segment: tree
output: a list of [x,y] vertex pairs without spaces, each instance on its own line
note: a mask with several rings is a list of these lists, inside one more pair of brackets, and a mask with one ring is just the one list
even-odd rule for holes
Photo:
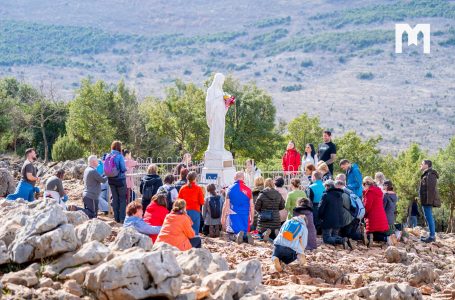
[[113,121],[110,112],[113,106],[113,92],[109,89],[104,81],[98,81],[92,84],[89,79],[83,79],[80,88],[77,92],[77,96],[69,105],[69,116],[66,125],[68,134],[75,139],[84,147],[89,149],[91,153],[95,153],[107,150],[114,137],[116,129],[113,125]]
[[135,135],[134,127],[138,114],[138,106],[137,99],[135,93],[130,91],[125,85],[124,81],[122,79],[116,87],[113,99],[113,106],[110,108],[111,120],[116,120],[114,125],[116,129],[115,138],[127,144],[132,143],[134,139],[134,133]]
[[226,130],[225,143],[227,150],[231,151],[234,157],[250,157],[256,160],[263,160],[269,158],[274,154],[282,139],[275,127],[275,120],[276,110],[271,97],[265,91],[260,89],[253,83],[242,85],[231,76],[227,76],[224,85],[224,91],[235,96],[236,100],[235,104],[229,108],[226,118]]
[[455,221],[454,217],[455,203],[455,137],[453,137],[450,142],[448,146],[444,149],[439,151],[436,161],[436,167],[439,174],[439,182],[438,186],[441,199],[444,206],[449,209],[449,216],[447,232],[451,233],[455,232]]
[[288,125],[288,131],[289,133],[288,138],[294,142],[298,150],[303,151],[307,143],[312,143],[315,147],[317,152],[318,144],[322,142],[322,137],[323,129],[320,125],[319,116],[311,117],[306,113],[304,113],[299,116],[293,119]]
[[61,136],[57,139],[53,145],[52,152],[52,156],[54,160],[59,161],[73,160],[81,158],[85,155],[85,151],[75,139],[65,135],[66,136]]
[[337,160],[334,164],[335,170],[337,172],[341,172],[339,165],[339,161],[342,159],[347,159],[354,163],[358,164],[363,175],[374,176],[375,172],[381,171],[381,166],[382,158],[380,155],[380,151],[377,146],[382,139],[380,136],[375,138],[370,138],[364,141],[357,135],[355,131],[349,131],[341,137],[333,139],[337,147]]

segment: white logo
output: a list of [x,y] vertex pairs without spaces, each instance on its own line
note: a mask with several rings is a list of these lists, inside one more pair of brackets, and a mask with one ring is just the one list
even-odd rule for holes
[[408,46],[412,44],[416,46],[418,45],[418,34],[422,31],[423,38],[424,53],[429,54],[430,52],[430,24],[418,24],[412,29],[409,24],[395,24],[395,53],[402,53],[402,37],[405,31],[408,35]]

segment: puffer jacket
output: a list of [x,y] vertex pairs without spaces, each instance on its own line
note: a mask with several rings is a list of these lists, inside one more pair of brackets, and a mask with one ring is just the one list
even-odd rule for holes
[[[260,232],[266,229],[277,229],[281,228],[280,215],[279,211],[285,208],[285,202],[281,195],[277,190],[269,188],[265,188],[259,195],[255,204],[255,209],[259,215],[258,220],[258,224],[257,228]],[[271,221],[261,220],[261,212],[265,211],[272,211],[272,215],[273,217]]]
[[366,231],[367,233],[378,232],[385,232],[389,230],[389,226],[386,214],[383,205],[383,192],[379,187],[375,186],[370,186],[369,188],[363,191],[363,196],[365,208],[365,215]]
[[420,198],[422,206],[427,206],[440,207],[441,203],[437,186],[437,182],[439,177],[439,175],[437,171],[431,168],[429,168],[422,174],[421,179],[419,193]]

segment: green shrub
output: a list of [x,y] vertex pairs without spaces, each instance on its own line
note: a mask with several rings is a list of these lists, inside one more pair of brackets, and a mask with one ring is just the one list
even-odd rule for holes
[[52,157],[54,161],[58,161],[73,160],[81,158],[85,156],[85,151],[75,139],[66,135],[59,137],[55,142],[52,148]]

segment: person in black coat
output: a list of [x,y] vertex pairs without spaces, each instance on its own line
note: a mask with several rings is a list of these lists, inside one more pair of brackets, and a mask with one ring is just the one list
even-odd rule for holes
[[342,225],[343,221],[343,217],[342,213],[343,207],[343,190],[335,187],[333,180],[329,180],[324,183],[326,190],[323,195],[321,201],[318,212],[318,216],[321,221],[322,232],[323,242],[327,244],[333,244],[331,245],[341,244],[345,249],[348,247],[352,248],[352,247],[348,238],[343,238],[339,236],[339,231]]
[[279,211],[285,208],[285,202],[282,196],[275,188],[274,182],[271,178],[267,178],[264,184],[265,188],[260,192],[255,204],[255,209],[259,215],[258,218],[257,229],[259,233],[264,241],[269,241],[269,237],[273,239],[276,237],[281,226],[280,217]]
[[140,192],[142,195],[142,203],[143,211],[145,212],[147,207],[150,203],[152,197],[156,194],[158,190],[163,184],[161,177],[157,173],[157,167],[155,164],[151,164],[147,170],[147,174],[141,179],[140,188]]

